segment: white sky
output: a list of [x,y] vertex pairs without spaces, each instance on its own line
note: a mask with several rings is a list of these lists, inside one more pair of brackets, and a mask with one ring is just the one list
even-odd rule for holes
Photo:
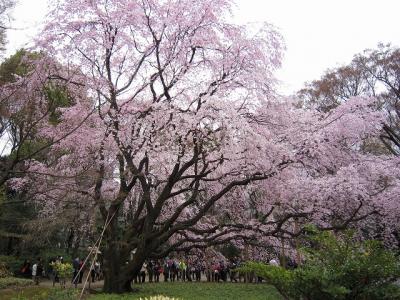
[[[301,88],[304,82],[319,78],[326,69],[347,63],[352,59],[353,55],[362,51],[367,48],[375,48],[379,42],[390,43],[396,46],[400,46],[400,21],[398,14],[400,7],[400,0],[237,0],[237,9],[235,15],[240,23],[249,22],[270,22],[279,28],[285,40],[287,49],[282,69],[276,74],[282,82],[281,91],[287,95]],[[24,46],[35,34],[47,10],[47,0],[20,0],[13,13],[15,20],[12,25],[17,30],[11,30],[8,34],[9,43],[7,51],[8,55],[12,54],[15,50]]]

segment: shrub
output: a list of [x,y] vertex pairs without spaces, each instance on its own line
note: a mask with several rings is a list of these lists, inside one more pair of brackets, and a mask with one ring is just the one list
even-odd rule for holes
[[24,287],[28,286],[33,285],[33,281],[29,279],[25,279],[12,277],[7,277],[3,278],[0,278],[0,289],[8,288],[13,287]]
[[2,278],[9,277],[13,275],[12,273],[4,262],[0,262],[0,278]]
[[239,268],[239,271],[247,273],[254,273],[259,276],[265,279],[268,283],[272,285],[277,289],[280,294],[286,298],[290,297],[291,293],[290,290],[292,289],[294,282],[294,273],[281,267],[266,265],[262,263],[252,262],[247,262],[243,267]]
[[400,265],[394,254],[385,249],[378,241],[354,242],[352,234],[348,233],[339,238],[328,232],[315,233],[308,237],[309,247],[304,250],[306,260],[302,266],[292,271],[277,267],[256,263],[249,263],[242,269],[248,272],[252,271],[264,278],[278,290],[285,298],[298,299],[311,299],[315,300],[324,299],[361,299],[365,300],[380,299],[400,299],[400,287],[394,283],[400,276]]
[[65,288],[66,286],[66,279],[72,276],[73,272],[73,268],[72,264],[68,263],[62,263],[57,261],[50,264],[55,272],[59,278],[60,282],[60,285]]
[[60,278],[64,278],[64,279],[69,277],[72,276],[73,272],[73,268],[72,264],[68,263],[54,262],[50,264],[56,272],[57,272],[57,274]]
[[1,270],[7,269],[9,271],[9,275],[7,277],[14,275],[19,275],[20,273],[20,269],[24,261],[20,259],[13,256],[8,256],[0,255],[0,274],[1,272]]

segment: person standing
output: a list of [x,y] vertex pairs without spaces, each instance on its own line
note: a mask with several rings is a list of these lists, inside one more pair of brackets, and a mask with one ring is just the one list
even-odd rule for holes
[[269,261],[269,265],[273,266],[277,266],[278,267],[280,265],[277,259],[274,258]]
[[201,281],[201,276],[202,266],[200,262],[197,262],[195,266],[195,280],[197,281]]
[[38,261],[33,265],[32,270],[32,277],[35,284],[35,285],[39,285],[41,274],[42,276],[43,271],[43,267],[41,262],[41,258],[38,258]]
[[55,260],[53,257],[48,264],[48,274],[51,281],[52,281],[53,287],[55,286],[55,273],[54,266]]
[[99,261],[96,261],[94,267],[95,267],[96,279],[97,280],[101,280],[101,270]]
[[178,264],[178,281],[180,277],[183,280],[181,281],[185,281],[186,277],[186,265],[183,259],[181,259]]
[[79,281],[79,271],[80,261],[78,257],[73,260],[73,273],[72,282],[74,285],[76,289]]
[[141,283],[145,283],[146,273],[147,268],[147,264],[148,263],[144,262],[141,269],[140,273],[139,282]]
[[164,261],[163,272],[164,278],[164,282],[168,282],[170,269],[169,268],[169,260],[167,257]]
[[79,262],[79,282],[81,285],[83,277],[84,273],[84,263],[82,259]]
[[150,260],[147,265],[147,271],[149,279],[150,284],[151,283],[153,282],[154,266],[154,261]]
[[21,267],[20,272],[23,277],[25,277],[29,278],[32,272],[31,269],[31,265],[29,260],[25,260],[22,266]]
[[234,282],[232,281],[237,282],[237,277],[236,279],[237,271],[237,264],[235,260],[233,260],[230,265],[229,268],[229,273],[230,281],[232,282]]
[[220,272],[220,276],[219,276],[222,281],[226,282],[227,280],[227,269],[225,264],[224,261],[220,261],[219,268]]
[[37,272],[38,280],[42,279],[41,278],[44,274],[44,268],[43,263],[41,258],[38,258],[38,263]]
[[211,262],[208,259],[205,264],[205,270],[206,274],[207,282],[209,282],[213,281],[213,271]]
[[92,267],[91,265],[90,272],[91,282],[94,283],[96,278],[96,274],[94,264]]
[[35,263],[32,267],[32,276],[33,282],[36,284],[34,285],[38,285],[37,276],[37,263]]
[[220,280],[220,264],[218,262],[214,262],[213,267],[214,282],[219,282]]
[[170,259],[168,262],[168,267],[170,276],[170,280],[171,282],[175,282],[175,280],[177,273],[178,268],[178,264],[174,259]]
[[159,279],[162,267],[161,266],[160,262],[157,260],[154,265],[153,269],[154,277],[155,282],[158,283],[159,281]]

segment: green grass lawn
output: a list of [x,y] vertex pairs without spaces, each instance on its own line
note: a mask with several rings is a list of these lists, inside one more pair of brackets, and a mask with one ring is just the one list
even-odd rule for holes
[[146,284],[137,286],[140,291],[133,294],[127,294],[122,296],[118,295],[110,295],[104,294],[91,296],[88,300],[133,300],[150,296],[161,295],[178,298],[184,300],[242,300],[278,300],[282,299],[274,288],[265,284],[255,284],[209,283],[204,282],[196,283],[186,283],[176,282],[172,283]]
[[[245,284],[219,283],[208,283],[204,282],[198,283],[186,283],[177,282],[173,283],[144,284],[136,286],[140,291],[131,294],[119,295],[103,294],[91,295],[85,298],[88,300],[135,300],[146,297],[158,295],[162,295],[181,299],[182,300],[236,300],[279,300],[283,299],[278,294],[274,288],[266,284]],[[63,296],[59,287],[55,288],[45,287],[29,287],[14,289],[0,290],[0,300],[22,299],[45,300],[52,299],[72,300],[70,296]],[[73,291],[67,289],[66,293]]]
[[47,298],[49,288],[37,286],[30,286],[32,287],[27,287],[23,288],[21,287],[9,289],[0,290],[0,299],[2,300],[23,299],[38,299],[43,300]]
[[80,291],[72,288],[62,289],[59,287],[37,286],[31,286],[23,288],[19,287],[15,287],[13,288],[0,290],[0,299],[3,300],[70,300],[77,299]]

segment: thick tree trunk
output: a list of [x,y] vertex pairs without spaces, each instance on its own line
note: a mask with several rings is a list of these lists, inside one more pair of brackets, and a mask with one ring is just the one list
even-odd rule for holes
[[132,289],[131,282],[130,278],[126,278],[125,276],[121,276],[121,274],[119,273],[107,272],[105,273],[103,291],[106,293],[116,293],[118,294],[131,292],[133,291]]
[[133,292],[132,283],[135,277],[139,275],[142,266],[147,257],[146,248],[144,246],[136,248],[136,252],[131,260],[130,253],[112,246],[118,243],[110,244],[104,252],[104,259],[103,263],[104,269],[104,282],[103,291],[107,293],[122,293]]
[[286,256],[285,251],[285,242],[283,236],[281,239],[281,248],[280,259],[280,263],[281,267],[286,268],[287,268]]
[[105,231],[105,246],[102,250],[103,254],[103,268],[104,280],[103,291],[106,293],[126,293],[132,291],[131,284],[131,278],[129,273],[123,272],[124,265],[126,264],[129,259],[129,253],[122,253],[120,246],[121,244],[118,238],[118,206],[112,206],[109,210],[106,220],[110,214],[113,217]]
[[122,270],[123,266],[123,259],[120,255],[119,251],[110,247],[107,248],[104,254],[103,268],[104,274],[104,282],[103,291],[107,293],[126,293],[132,291],[131,282],[132,284],[133,275],[126,272]]
[[72,249],[71,256],[74,258],[78,256],[80,244],[81,239],[78,239],[74,245]]
[[[67,239],[66,240],[66,245],[67,245],[66,249],[66,253],[69,254],[72,247],[73,240],[74,236],[74,232],[73,228],[70,228]],[[73,253],[72,255],[73,259],[75,257],[75,253]]]
[[[136,252],[132,255],[128,240],[121,238],[118,232],[118,219],[114,217],[105,232],[105,248],[103,248],[103,259],[104,282],[103,291],[107,293],[122,293],[133,292],[132,283],[135,277],[139,274],[144,262],[148,257],[148,255],[150,250],[144,239],[140,242],[135,251]],[[110,215],[114,215],[113,210],[108,214]]]

